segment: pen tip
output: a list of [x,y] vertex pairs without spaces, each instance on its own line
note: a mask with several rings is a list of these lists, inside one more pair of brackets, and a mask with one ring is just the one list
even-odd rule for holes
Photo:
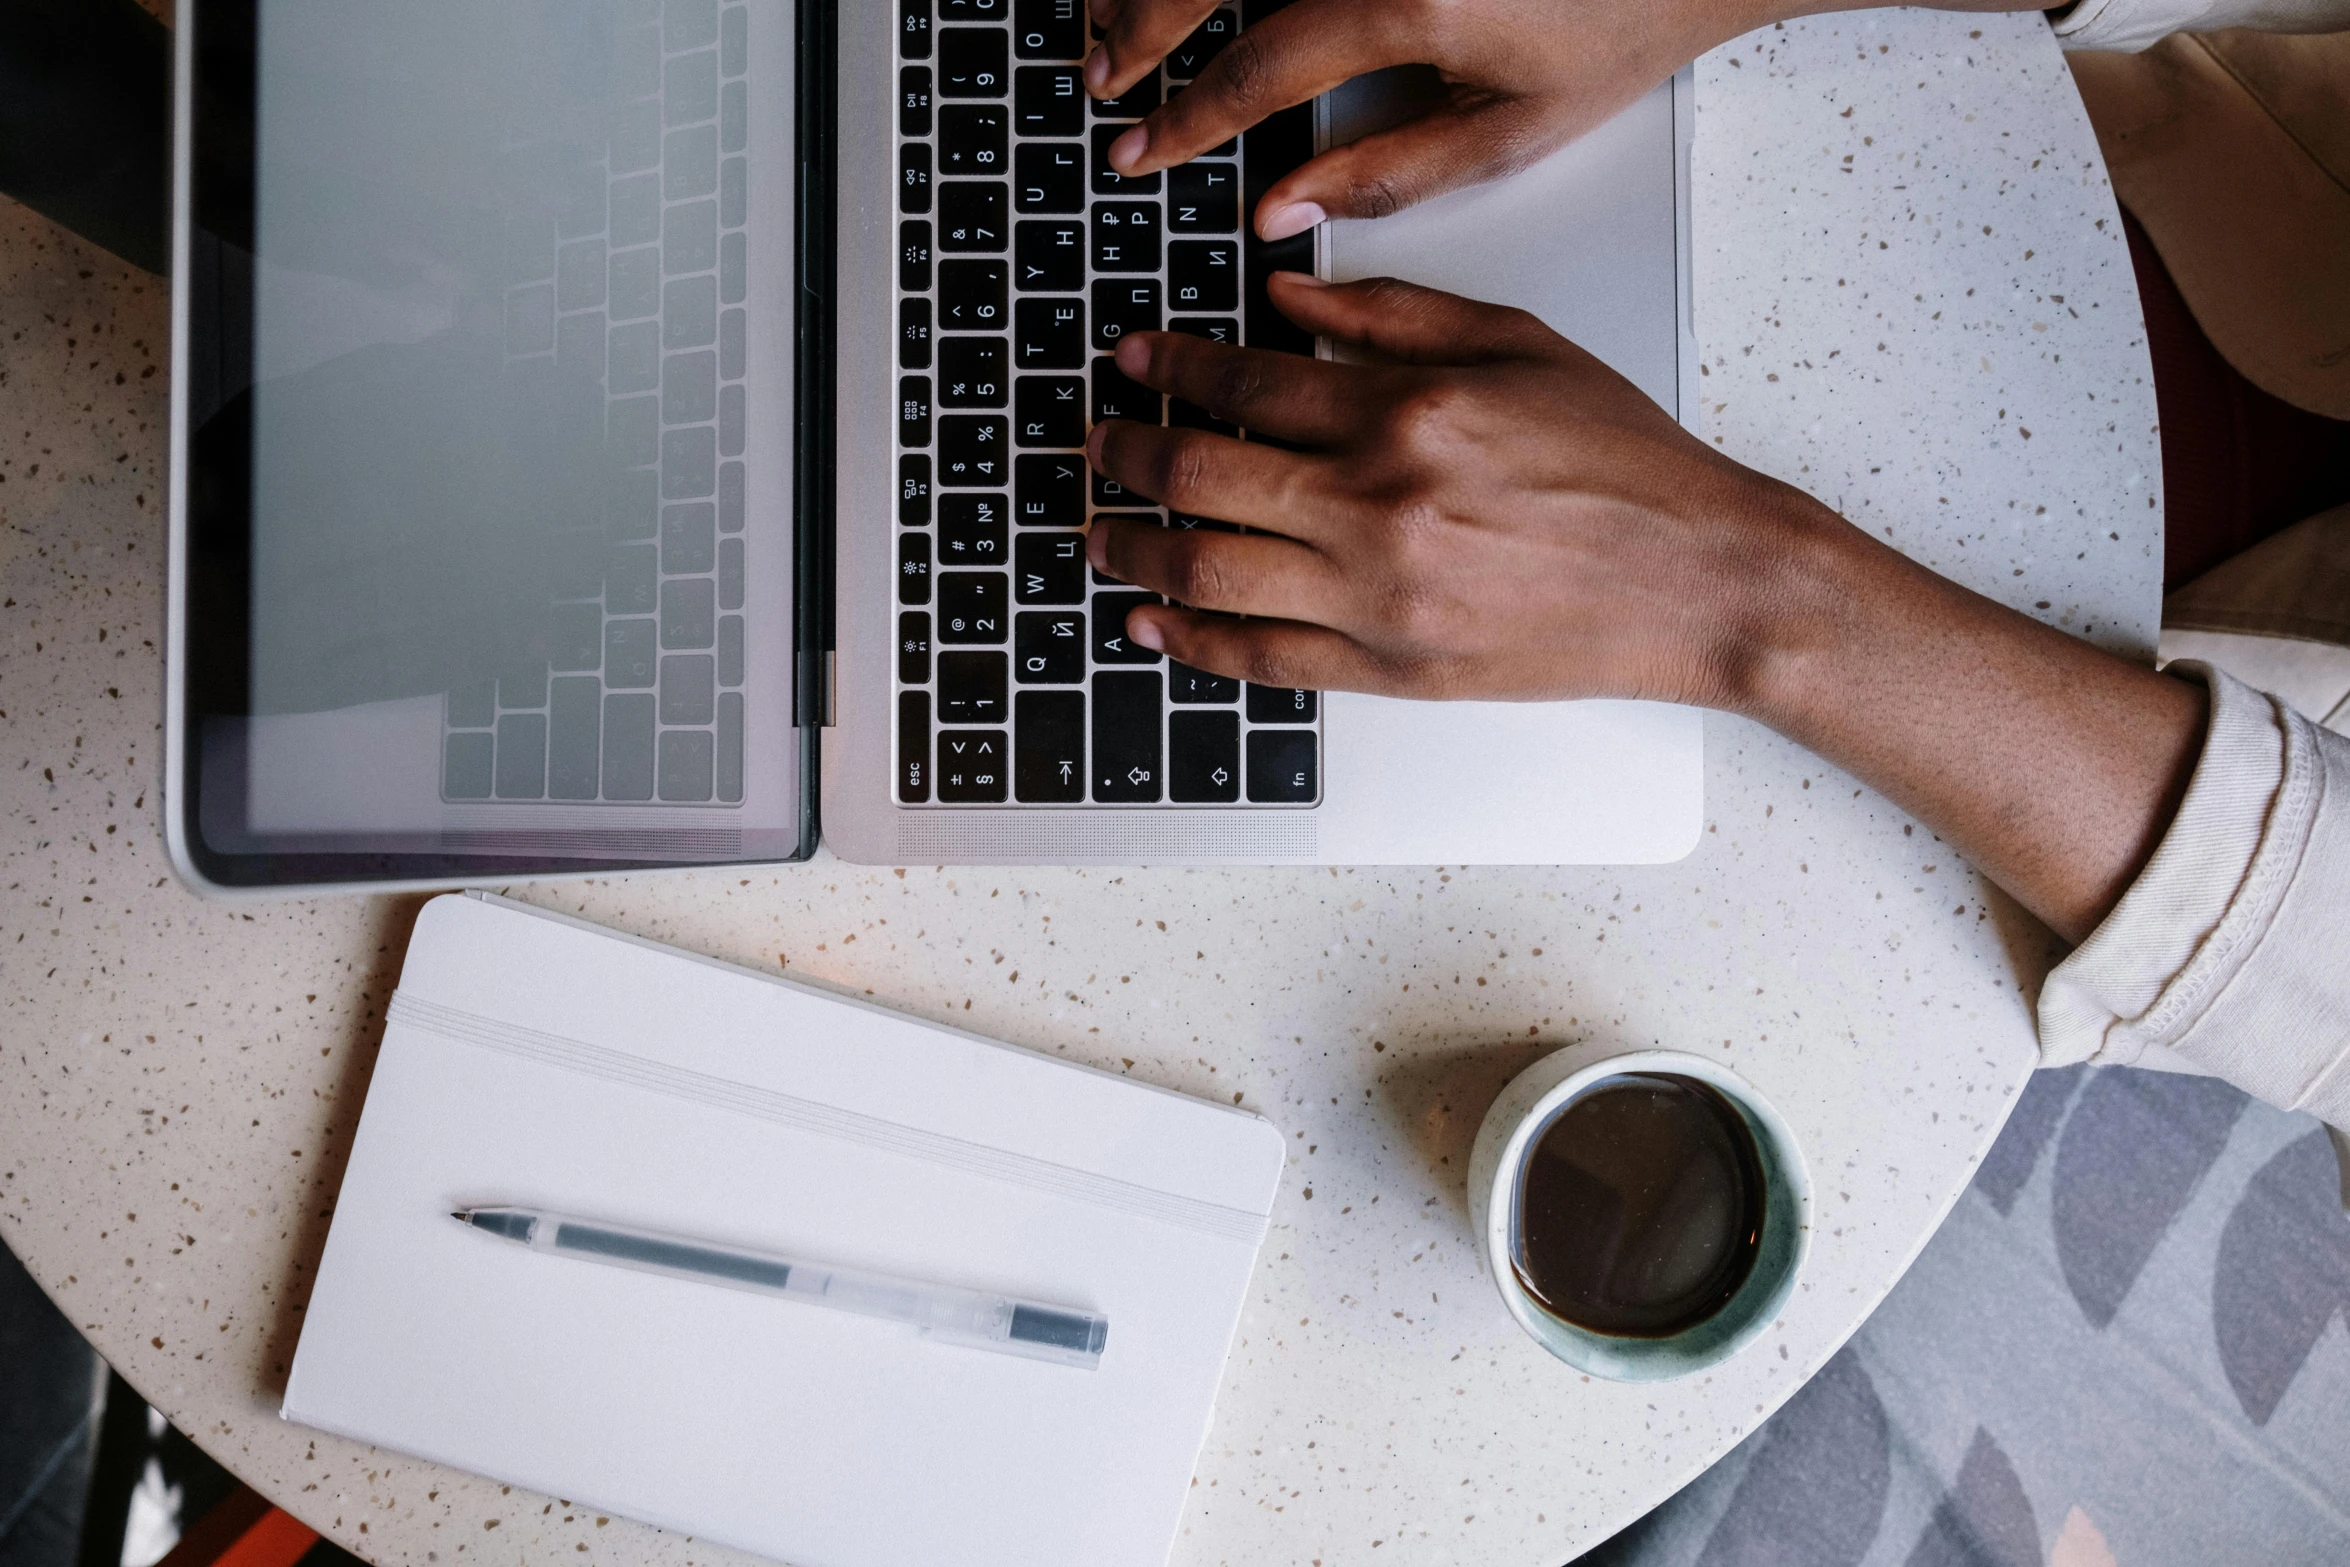
[[470,1219],[470,1211],[459,1210],[451,1212],[450,1217],[464,1223]]

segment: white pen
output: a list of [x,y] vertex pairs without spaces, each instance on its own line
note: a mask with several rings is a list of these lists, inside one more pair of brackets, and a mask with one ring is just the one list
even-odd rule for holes
[[506,1207],[477,1207],[452,1212],[452,1217],[474,1228],[541,1252],[757,1293],[910,1324],[943,1341],[1091,1369],[1098,1365],[1107,1334],[1107,1320],[1099,1315],[952,1286],[851,1271],[557,1213]]

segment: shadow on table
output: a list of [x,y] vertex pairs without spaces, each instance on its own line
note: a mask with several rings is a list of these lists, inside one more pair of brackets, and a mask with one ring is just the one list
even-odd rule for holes
[[1404,1056],[1378,1075],[1375,1107],[1394,1133],[1396,1144],[1417,1154],[1421,1188],[1408,1198],[1415,1207],[1436,1196],[1456,1218],[1462,1235],[1468,1238],[1470,1226],[1466,1182],[1469,1154],[1486,1111],[1509,1081],[1532,1062],[1564,1045],[1541,1041],[1487,1038],[1473,1042],[1442,1044]]
[[431,894],[408,894],[376,899],[376,929],[368,969],[358,993],[359,1009],[340,1045],[341,1062],[323,1142],[309,1180],[299,1197],[272,1322],[257,1341],[259,1359],[251,1371],[252,1386],[272,1403],[281,1401],[361,1110],[384,1033],[388,1003],[396,985],[414,923]]

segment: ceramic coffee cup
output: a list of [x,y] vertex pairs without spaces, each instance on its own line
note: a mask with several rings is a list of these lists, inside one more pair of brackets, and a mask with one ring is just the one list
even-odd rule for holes
[[[1720,1062],[1675,1051],[1642,1051],[1576,1064],[1582,1052],[1566,1049],[1537,1061],[1506,1086],[1486,1115],[1471,1151],[1468,1193],[1473,1229],[1506,1307],[1523,1328],[1555,1357],[1589,1374],[1629,1382],[1673,1379],[1718,1364],[1737,1352],[1774,1321],[1792,1291],[1808,1250],[1812,1219],[1809,1175],[1791,1128],[1752,1085]],[[1731,1101],[1753,1136],[1765,1184],[1764,1218],[1758,1251],[1750,1273],[1725,1305],[1705,1320],[1669,1337],[1635,1337],[1600,1334],[1560,1319],[1535,1302],[1520,1283],[1512,1259],[1520,1180],[1535,1145],[1557,1116],[1581,1096],[1630,1074],[1671,1074],[1703,1082]]]

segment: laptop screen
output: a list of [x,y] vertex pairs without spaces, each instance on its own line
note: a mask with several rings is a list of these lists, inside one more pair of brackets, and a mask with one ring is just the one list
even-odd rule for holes
[[794,724],[793,41],[789,11],[709,0],[422,0],[396,5],[266,0],[198,10],[189,391],[189,562],[184,625],[186,842],[208,878],[263,883],[788,857],[804,849],[805,737]]

